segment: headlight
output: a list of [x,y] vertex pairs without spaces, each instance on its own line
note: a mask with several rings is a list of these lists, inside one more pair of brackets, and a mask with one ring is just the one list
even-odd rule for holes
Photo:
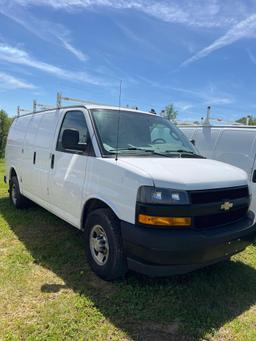
[[189,197],[187,192],[178,190],[162,188],[159,188],[147,186],[141,186],[138,191],[137,197],[137,201],[143,203],[156,204],[177,205],[184,205],[189,204]]

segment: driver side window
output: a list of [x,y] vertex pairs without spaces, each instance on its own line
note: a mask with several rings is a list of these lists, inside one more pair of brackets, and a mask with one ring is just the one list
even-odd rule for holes
[[[87,154],[86,151],[86,147],[88,143],[89,135],[89,134],[86,121],[84,115],[84,113],[80,111],[68,111],[65,115],[59,134],[57,144],[56,150],[59,151],[70,153],[77,153],[81,154],[82,150],[83,154]],[[75,132],[78,138],[77,144],[76,148],[69,149],[65,148],[65,145],[63,137],[67,131]]]

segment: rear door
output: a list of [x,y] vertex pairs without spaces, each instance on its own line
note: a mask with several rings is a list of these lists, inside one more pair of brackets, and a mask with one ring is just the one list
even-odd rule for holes
[[[63,113],[63,119],[56,135],[54,146],[52,148],[51,161],[51,165],[49,174],[48,189],[49,200],[51,205],[56,213],[75,226],[80,227],[80,221],[83,189],[86,173],[86,169],[89,150],[89,138],[88,126],[86,121],[88,112],[82,109],[74,109],[72,110],[65,110]],[[65,149],[62,142],[63,132],[68,129],[79,131],[79,142],[80,148],[76,150]],[[84,151],[81,151],[81,146],[85,146]]]

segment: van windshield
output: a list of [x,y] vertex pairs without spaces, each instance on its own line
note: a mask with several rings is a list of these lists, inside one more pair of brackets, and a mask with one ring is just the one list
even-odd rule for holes
[[[197,154],[195,149],[182,132],[167,120],[159,116],[129,111],[120,111],[120,117],[119,114],[119,110],[95,109],[90,111],[91,112],[99,139],[101,149],[103,154],[108,156],[117,154],[122,155],[158,155],[177,157],[181,155],[181,153],[192,157]],[[119,125],[119,133],[117,133],[118,129],[118,123]],[[117,134],[118,136],[118,145],[117,142]]]

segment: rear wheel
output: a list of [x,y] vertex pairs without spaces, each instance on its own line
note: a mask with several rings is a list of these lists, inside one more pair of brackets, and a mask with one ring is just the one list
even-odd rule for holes
[[15,208],[19,209],[23,208],[28,207],[29,203],[29,200],[20,193],[20,189],[18,180],[16,176],[13,176],[10,181],[9,192],[10,196],[10,200],[12,204]]
[[100,277],[106,280],[114,280],[123,277],[127,271],[126,258],[123,249],[119,222],[115,215],[108,209],[98,209],[89,214],[86,224],[85,229],[86,253],[88,262],[93,271]]

